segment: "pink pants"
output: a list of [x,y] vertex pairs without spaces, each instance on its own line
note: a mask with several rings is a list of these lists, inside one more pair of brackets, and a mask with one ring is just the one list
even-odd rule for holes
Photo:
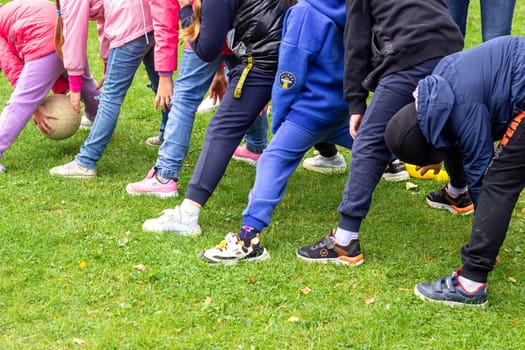
[[[0,116],[0,158],[2,157],[5,150],[10,147],[53,86],[58,77],[66,74],[62,61],[54,52],[36,60],[26,62],[20,76],[15,89]],[[87,66],[83,75],[83,82],[81,94],[81,98],[84,103],[86,116],[91,119],[94,119],[98,106],[98,100],[95,98],[101,93],[96,88],[97,84],[91,74]]]

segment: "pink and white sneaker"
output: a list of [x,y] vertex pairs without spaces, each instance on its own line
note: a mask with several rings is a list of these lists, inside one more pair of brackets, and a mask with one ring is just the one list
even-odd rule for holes
[[248,150],[246,144],[241,145],[243,146],[238,146],[235,151],[232,157],[234,159],[240,161],[242,161],[254,166],[256,165],[258,159],[260,158],[261,154],[254,153]]
[[174,197],[178,196],[177,183],[174,179],[170,179],[165,184],[159,181],[156,176],[156,170],[154,166],[149,172],[146,177],[146,178],[141,181],[135,183],[131,183],[126,186],[126,190],[128,194],[135,195],[150,195],[155,196],[161,198],[165,198]]

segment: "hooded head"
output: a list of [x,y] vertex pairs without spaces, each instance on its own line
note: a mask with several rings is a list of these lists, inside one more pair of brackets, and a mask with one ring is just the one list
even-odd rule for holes
[[313,7],[336,23],[339,27],[344,27],[346,20],[346,0],[304,0],[307,2]]
[[410,103],[404,107],[394,115],[388,124],[384,136],[387,146],[396,157],[405,162],[421,166],[439,163],[444,159],[444,154],[432,146],[426,139],[421,131],[418,122],[418,114],[414,103]]

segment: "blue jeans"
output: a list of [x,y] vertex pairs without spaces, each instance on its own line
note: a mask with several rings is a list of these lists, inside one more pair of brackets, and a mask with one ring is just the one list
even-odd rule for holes
[[[203,61],[190,49],[185,49],[180,64],[177,78],[175,82],[169,115],[165,130],[164,141],[159,149],[157,161],[155,166],[158,174],[163,178],[178,179],[179,173],[189,149],[190,142],[196,111],[207,91],[217,70],[223,61],[230,70],[241,62],[234,56],[220,56],[210,62]],[[254,152],[260,147],[260,154],[266,145],[268,124],[266,117],[256,119],[245,138],[256,148]]]
[[[85,167],[92,169],[96,169],[96,163],[101,157],[111,138],[117,123],[123,101],[139,66],[143,61],[150,77],[155,75],[153,61],[153,33],[149,32],[147,41],[146,37],[142,36],[117,48],[110,49],[104,83],[102,92],[100,96],[97,114],[89,134],[76,157],[76,162]],[[152,82],[154,88],[158,87],[158,75],[156,79],[157,84]]]
[[252,226],[260,232],[269,225],[274,209],[283,198],[287,182],[301,161],[305,153],[313,146],[321,141],[327,142],[331,145],[336,144],[351,149],[353,141],[349,133],[349,124],[347,118],[340,122],[314,131],[305,128],[290,120],[285,120],[274,135],[267,148],[257,162],[257,170],[254,184],[250,192],[248,204],[244,211],[242,224]]
[[[481,19],[482,29],[482,38],[484,42],[497,37],[511,34],[512,21],[516,0],[480,0]],[[444,0],[451,12],[453,19],[459,27],[464,36],[466,32],[466,25],[468,12],[469,0]]]

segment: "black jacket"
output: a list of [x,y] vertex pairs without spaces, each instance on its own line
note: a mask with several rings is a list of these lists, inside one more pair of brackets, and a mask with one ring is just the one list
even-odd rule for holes
[[431,58],[440,57],[462,50],[463,46],[463,37],[458,27],[454,22],[446,5],[442,0],[347,0],[347,13],[344,37],[345,45],[345,66],[344,89],[345,97],[349,104],[350,114],[363,114],[366,108],[366,101],[369,91],[373,91],[382,77],[414,66]]
[[[228,45],[236,55],[246,63],[249,55],[253,57],[253,67],[257,69],[274,73],[277,68],[278,49],[281,40],[284,16],[287,9],[294,4],[297,0],[203,0],[202,5],[200,34],[195,41],[190,43],[196,54],[205,61],[211,61],[219,55],[223,47],[224,39],[228,39]],[[183,27],[187,27],[191,22],[193,13],[191,6],[186,6],[180,9],[179,15]]]
[[289,0],[239,0],[233,21],[233,29],[229,32],[227,37],[228,45],[234,53],[245,61],[248,56],[252,56],[256,68],[267,71],[275,72],[277,67],[278,51],[282,35],[284,14],[293,2]]

